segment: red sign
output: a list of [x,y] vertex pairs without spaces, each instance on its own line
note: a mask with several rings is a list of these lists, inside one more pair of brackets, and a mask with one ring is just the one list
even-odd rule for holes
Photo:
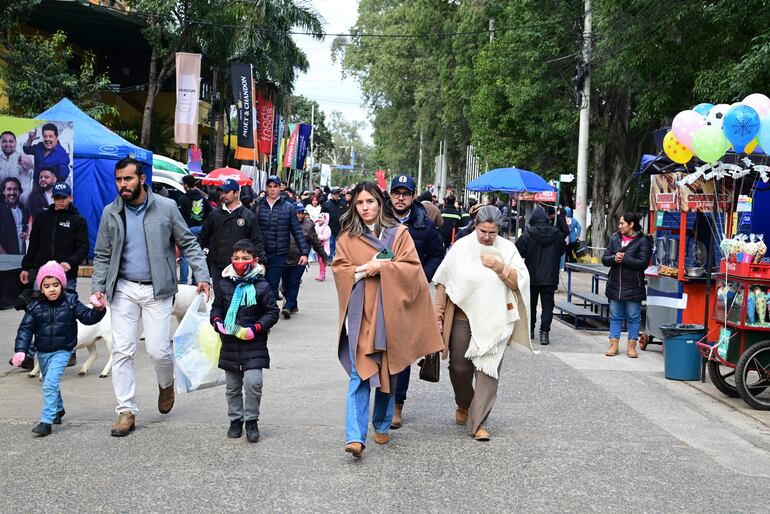
[[386,173],[384,169],[381,169],[376,171],[376,173],[377,183],[381,190],[385,191],[387,186],[385,178],[385,173]]
[[284,158],[284,162],[283,166],[287,168],[292,168],[294,164],[294,156],[296,149],[298,139],[299,129],[299,123],[296,123],[287,144]]
[[258,145],[260,154],[266,155],[270,154],[271,150],[273,133],[274,111],[273,103],[266,97],[259,93],[258,98],[257,110],[258,122]]

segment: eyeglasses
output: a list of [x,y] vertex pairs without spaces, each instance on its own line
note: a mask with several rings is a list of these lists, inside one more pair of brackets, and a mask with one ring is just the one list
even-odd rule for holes
[[412,196],[412,192],[406,191],[408,192],[393,192],[389,195],[392,197],[399,198],[407,198]]

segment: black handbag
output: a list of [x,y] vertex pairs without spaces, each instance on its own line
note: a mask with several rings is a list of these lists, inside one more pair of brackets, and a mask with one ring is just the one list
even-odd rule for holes
[[417,365],[420,366],[419,379],[435,383],[439,382],[440,376],[440,352],[436,352],[431,354],[426,355]]

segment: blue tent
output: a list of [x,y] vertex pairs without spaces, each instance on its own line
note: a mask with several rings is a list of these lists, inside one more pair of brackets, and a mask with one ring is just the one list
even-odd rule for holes
[[50,121],[72,121],[74,125],[74,146],[73,193],[75,206],[85,218],[88,224],[90,247],[89,258],[92,258],[101,215],[104,207],[116,198],[117,192],[114,177],[114,166],[117,161],[129,155],[144,164],[144,170],[149,182],[151,178],[153,153],[130,143],[84,113],[68,99],[64,98],[58,103],[35,118]]
[[519,169],[514,167],[509,168],[500,168],[489,171],[470,182],[466,185],[466,189],[473,191],[488,192],[504,192],[508,193],[515,192],[551,192],[556,190],[542,178],[534,172]]

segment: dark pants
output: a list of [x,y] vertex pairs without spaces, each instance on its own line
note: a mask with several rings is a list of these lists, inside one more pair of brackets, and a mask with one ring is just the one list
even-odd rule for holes
[[286,269],[286,255],[267,254],[266,257],[265,264],[267,268],[265,276],[266,281],[268,282],[270,286],[275,299],[279,299],[279,285],[285,269]]
[[553,318],[554,302],[554,296],[557,286],[552,286],[530,286],[530,308],[531,330],[534,331],[536,323],[536,310],[539,296],[541,302],[541,311],[540,332],[549,332]]
[[398,404],[404,404],[406,399],[410,380],[411,366],[408,366],[403,370],[396,376],[395,401]]
[[298,309],[298,304],[297,299],[301,284],[303,275],[305,271],[306,267],[301,265],[288,265],[283,269],[282,280],[282,289],[284,290],[285,302],[283,308],[292,311]]
[[208,262],[208,266],[210,275],[212,280],[212,286],[217,287],[222,278],[221,274],[226,266],[219,266],[211,262]]

